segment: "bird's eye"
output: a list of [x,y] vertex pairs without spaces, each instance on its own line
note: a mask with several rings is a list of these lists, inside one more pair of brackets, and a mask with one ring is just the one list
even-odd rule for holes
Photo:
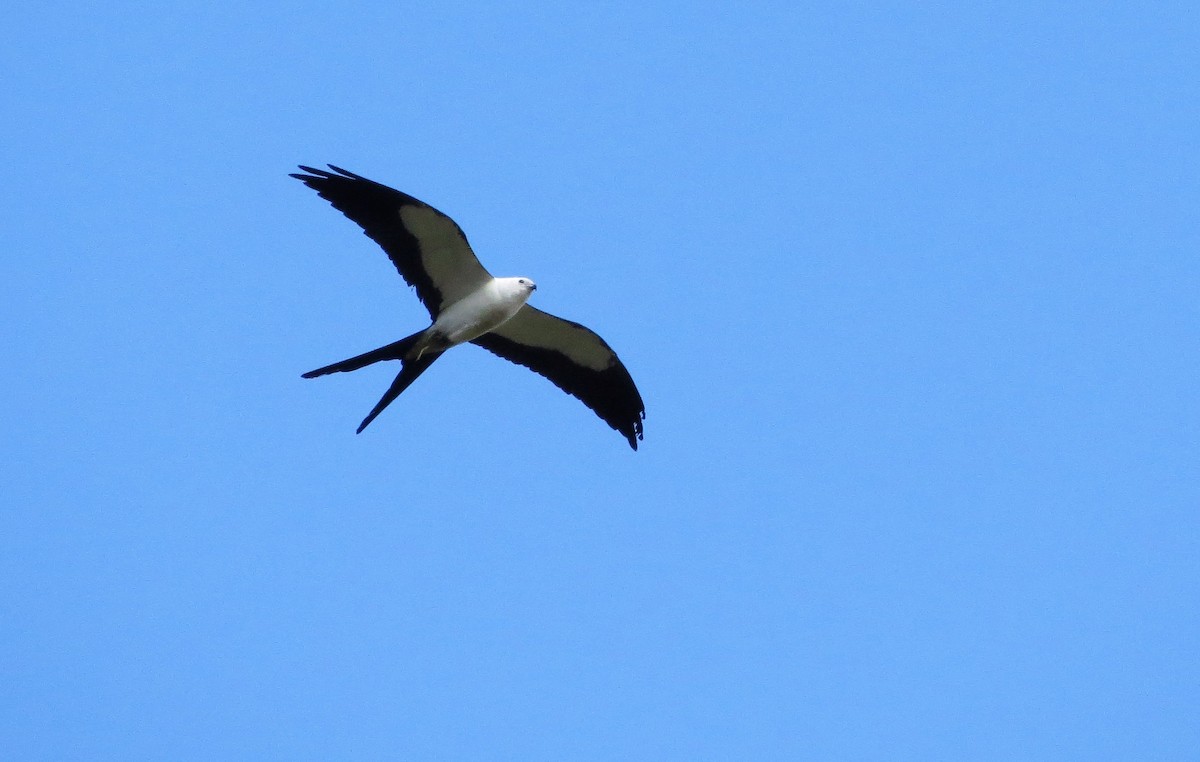
[[527,280],[523,279],[519,279],[519,283],[521,284],[525,284]]

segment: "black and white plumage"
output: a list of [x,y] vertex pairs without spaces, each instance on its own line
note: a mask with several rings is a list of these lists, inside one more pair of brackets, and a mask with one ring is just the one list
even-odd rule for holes
[[334,166],[328,171],[301,165],[304,174],[292,174],[362,228],[365,234],[382,247],[406,282],[413,287],[433,320],[429,327],[384,347],[302,374],[306,378],[353,370],[384,360],[400,360],[403,366],[390,387],[357,429],[361,432],[448,348],[468,341],[539,374],[589,407],[636,450],[643,434],[644,403],[627,369],[606,342],[586,327],[543,312],[525,303],[537,286],[529,277],[495,278],[479,263],[462,230],[452,219],[416,198]]

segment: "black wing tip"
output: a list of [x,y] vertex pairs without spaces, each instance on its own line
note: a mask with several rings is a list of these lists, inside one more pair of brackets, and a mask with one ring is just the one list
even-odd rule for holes
[[624,435],[634,451],[638,450],[638,442],[644,440],[644,427],[643,422],[646,417],[646,413],[643,401],[627,371],[622,364],[621,368],[624,372],[625,379],[635,398],[637,407],[633,410],[632,420],[620,427],[614,423],[610,423],[618,432]]
[[[638,442],[644,440],[643,431],[643,427],[640,419],[635,419],[631,428],[619,430],[626,438],[629,444],[634,451],[638,451]],[[645,415],[643,410],[640,417],[644,419]]]
[[642,422],[645,418],[645,412],[644,408],[635,412],[630,421],[622,425],[612,421],[607,421],[612,428],[625,437],[630,446],[634,451],[638,451],[638,442],[644,440]]
[[290,173],[289,176],[303,181],[319,180],[342,179],[365,180],[362,176],[332,164],[327,164],[332,171],[316,168],[306,165],[298,165],[298,168],[308,174]]
[[290,173],[289,176],[305,182],[328,179],[335,177],[332,173],[306,165],[298,165],[298,169],[307,174],[294,173]]
[[332,164],[327,164],[328,167],[343,176],[357,180],[365,180],[366,178],[337,166]]
[[298,164],[299,168],[308,174],[301,174],[297,172],[288,173],[289,178],[293,178],[316,190],[320,190],[319,186],[323,185],[332,180],[352,180],[360,182],[371,182],[364,177],[332,164],[325,164],[335,172],[331,172],[327,169],[319,169],[302,164]]

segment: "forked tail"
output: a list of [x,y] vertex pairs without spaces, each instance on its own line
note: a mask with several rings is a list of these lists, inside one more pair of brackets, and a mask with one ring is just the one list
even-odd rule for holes
[[313,378],[332,373],[353,371],[381,361],[390,360],[402,360],[404,356],[415,343],[424,331],[419,331],[413,335],[354,357],[319,368],[302,374],[302,378]]
[[403,365],[399,373],[383,396],[359,426],[356,433],[360,433],[393,401],[442,355],[443,351],[424,351],[417,359],[405,361],[404,357],[425,331],[419,331],[411,336],[351,358],[302,374],[302,378],[313,378],[332,373],[353,371],[381,361],[390,360],[401,360]]
[[427,351],[415,360],[405,361],[402,368],[388,389],[379,401],[358,427],[356,434],[361,432],[393,401],[442,355],[442,351],[432,352]]

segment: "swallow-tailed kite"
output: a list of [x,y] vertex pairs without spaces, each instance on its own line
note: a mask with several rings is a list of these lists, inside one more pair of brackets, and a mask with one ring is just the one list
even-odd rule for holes
[[449,348],[469,341],[507,360],[533,370],[585,404],[636,449],[643,433],[644,403],[629,373],[612,349],[598,335],[582,325],[550,315],[525,303],[538,286],[528,277],[493,278],[479,262],[460,227],[446,215],[411,196],[329,164],[332,172],[300,165],[305,174],[292,174],[362,228],[384,251],[430,313],[432,325],[408,337],[360,355],[302,374],[305,378],[358,369],[382,360],[400,360],[403,366],[387,391],[358,427],[359,433]]

